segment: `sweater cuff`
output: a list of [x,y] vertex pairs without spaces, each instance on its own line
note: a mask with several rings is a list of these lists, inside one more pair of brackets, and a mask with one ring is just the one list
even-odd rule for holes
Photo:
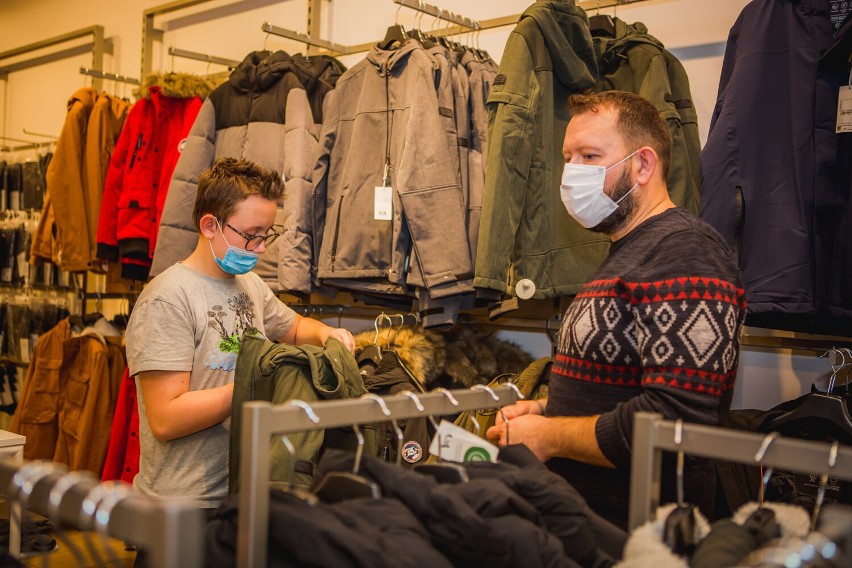
[[628,467],[630,463],[630,441],[626,439],[614,413],[608,412],[599,416],[595,426],[595,433],[596,439],[601,451],[606,458],[618,468]]

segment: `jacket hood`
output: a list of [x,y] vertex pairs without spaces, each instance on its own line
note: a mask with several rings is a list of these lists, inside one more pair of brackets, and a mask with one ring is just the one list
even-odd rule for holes
[[[444,371],[446,360],[446,341],[440,334],[418,328],[404,327],[400,329],[391,329],[385,328],[380,331],[376,343],[383,347],[390,344],[403,364],[422,385],[433,385]],[[375,331],[365,331],[354,336],[357,354],[373,343],[376,336]]]
[[[588,24],[588,18],[584,10],[575,6],[573,0],[565,2],[539,1],[532,5],[522,14],[521,18],[533,18],[541,31],[551,57],[555,76],[563,85],[572,90],[584,89],[595,85],[598,68]],[[578,76],[578,69],[585,70]]]
[[660,49],[665,49],[664,44],[649,33],[647,28],[641,21],[630,25],[618,18],[613,18],[615,33],[614,37],[606,36],[595,36],[594,41],[595,50],[603,66],[616,62],[622,54],[629,49],[641,44],[650,45]]
[[397,49],[381,49],[378,45],[374,45],[367,56],[367,60],[375,66],[379,72],[380,76],[384,77],[386,73],[391,72],[402,67],[407,59],[414,50],[422,48],[418,42],[413,40],[403,42]]
[[145,76],[141,86],[133,93],[140,97],[150,97],[152,87],[158,87],[161,95],[174,98],[189,98],[198,97],[204,100],[216,86],[214,81],[202,76],[184,73],[156,73]]
[[91,108],[97,100],[98,92],[94,89],[90,87],[86,87],[76,90],[67,101],[67,110],[70,111],[75,102],[80,102],[86,106]]
[[323,55],[306,57],[301,54],[297,54],[291,57],[298,73],[306,89],[310,90],[315,83],[326,83],[331,89],[335,86],[338,78],[346,71],[346,67],[334,57]]
[[283,51],[272,52],[266,51],[259,51],[248,54],[232,73],[229,79],[230,84],[237,89],[244,92],[259,91],[265,91],[278,82],[286,73],[295,71],[295,65],[291,56]]

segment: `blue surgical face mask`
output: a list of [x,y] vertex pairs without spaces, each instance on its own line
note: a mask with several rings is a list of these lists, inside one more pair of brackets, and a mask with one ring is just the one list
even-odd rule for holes
[[212,246],[212,240],[209,242],[212,254],[219,268],[226,273],[232,275],[239,275],[249,273],[256,265],[259,258],[259,254],[254,252],[239,248],[231,245],[224,236],[217,220],[217,228],[228,246],[226,253],[223,258],[217,257]]

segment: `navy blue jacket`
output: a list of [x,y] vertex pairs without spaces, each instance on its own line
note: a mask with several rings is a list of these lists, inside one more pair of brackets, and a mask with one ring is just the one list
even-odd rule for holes
[[[746,5],[729,35],[718,96],[707,142],[701,156],[702,184],[700,216],[716,228],[734,250],[741,266],[749,311],[755,314],[792,314],[821,319],[828,313],[828,299],[837,265],[834,255],[840,238],[837,233],[849,189],[849,170],[842,167],[838,158],[840,138],[834,134],[838,92],[846,59],[820,60],[835,39],[827,2],[823,0],[756,0]],[[847,248],[847,258],[839,263],[848,267],[852,262]],[[852,309],[848,292],[845,309]]]

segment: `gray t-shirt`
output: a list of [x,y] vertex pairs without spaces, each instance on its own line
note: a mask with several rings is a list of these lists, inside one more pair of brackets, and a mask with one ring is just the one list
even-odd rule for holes
[[[161,273],[146,286],[134,307],[126,332],[127,357],[130,374],[134,376],[143,371],[191,371],[189,390],[201,390],[217,387],[233,382],[237,356],[243,334],[260,334],[272,340],[278,340],[286,334],[295,322],[295,313],[278,299],[256,274],[250,273],[232,278],[212,278],[179,263]],[[162,443],[152,435],[146,415],[145,402],[139,389],[138,404],[140,419],[140,467],[133,486],[147,495],[195,497],[203,506],[214,507],[227,495],[228,475],[229,420],[188,436]]]

